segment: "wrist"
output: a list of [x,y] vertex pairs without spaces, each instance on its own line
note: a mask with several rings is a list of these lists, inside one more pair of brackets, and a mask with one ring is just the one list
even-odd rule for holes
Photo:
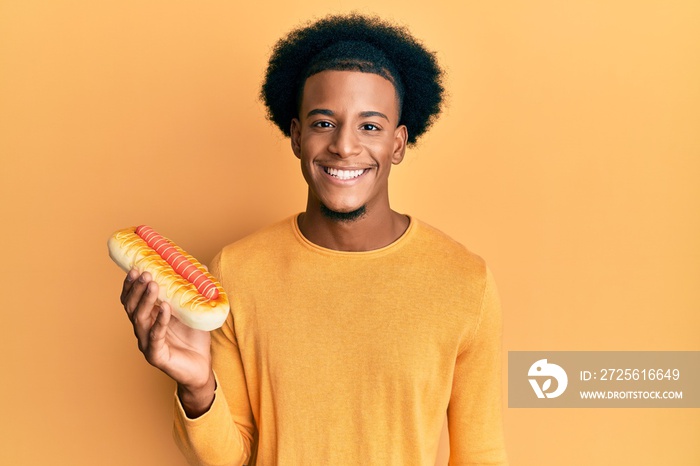
[[177,384],[177,395],[184,410],[188,418],[195,418],[200,416],[208,411],[213,403],[216,386],[215,378],[213,372],[210,372],[210,376],[204,385],[191,385]]

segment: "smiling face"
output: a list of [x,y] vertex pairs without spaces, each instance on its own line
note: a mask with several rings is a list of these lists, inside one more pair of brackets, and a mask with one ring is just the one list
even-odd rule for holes
[[309,201],[307,209],[326,207],[332,211],[342,213],[352,212],[365,207],[367,215],[381,215],[390,213],[388,197],[388,181],[391,165],[400,163],[404,156],[407,134],[405,126],[398,126],[399,110],[398,100],[393,84],[388,80],[376,74],[353,71],[337,71],[330,70],[317,73],[306,79],[298,119],[293,119],[291,127],[291,140],[294,153],[301,161],[302,172],[309,187]]

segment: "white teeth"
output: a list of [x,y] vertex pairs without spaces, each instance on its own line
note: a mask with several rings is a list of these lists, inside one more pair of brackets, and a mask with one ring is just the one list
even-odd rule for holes
[[332,176],[336,177],[342,180],[346,180],[350,179],[355,178],[363,174],[365,170],[364,169],[356,170],[341,170],[332,168],[324,167],[325,171]]

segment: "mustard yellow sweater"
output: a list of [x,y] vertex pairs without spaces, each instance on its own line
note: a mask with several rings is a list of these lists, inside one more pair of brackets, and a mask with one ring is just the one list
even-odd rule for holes
[[443,421],[447,412],[450,438],[450,465],[507,465],[502,436],[500,382],[501,315],[493,279],[483,260],[432,227],[413,219],[401,238],[383,249],[365,252],[345,252],[326,249],[309,242],[300,234],[295,216],[224,248],[214,260],[210,271],[220,278],[232,301],[232,313],[222,328],[212,332],[213,365],[218,384],[212,408],[199,418],[188,420],[176,396],[174,433],[176,441],[191,464],[216,465],[434,465]]

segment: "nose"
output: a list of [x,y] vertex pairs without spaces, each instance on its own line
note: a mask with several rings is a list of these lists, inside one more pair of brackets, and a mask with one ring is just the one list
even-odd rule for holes
[[357,133],[350,125],[342,125],[337,128],[333,135],[332,141],[328,148],[330,152],[341,158],[345,158],[359,155],[362,149]]

